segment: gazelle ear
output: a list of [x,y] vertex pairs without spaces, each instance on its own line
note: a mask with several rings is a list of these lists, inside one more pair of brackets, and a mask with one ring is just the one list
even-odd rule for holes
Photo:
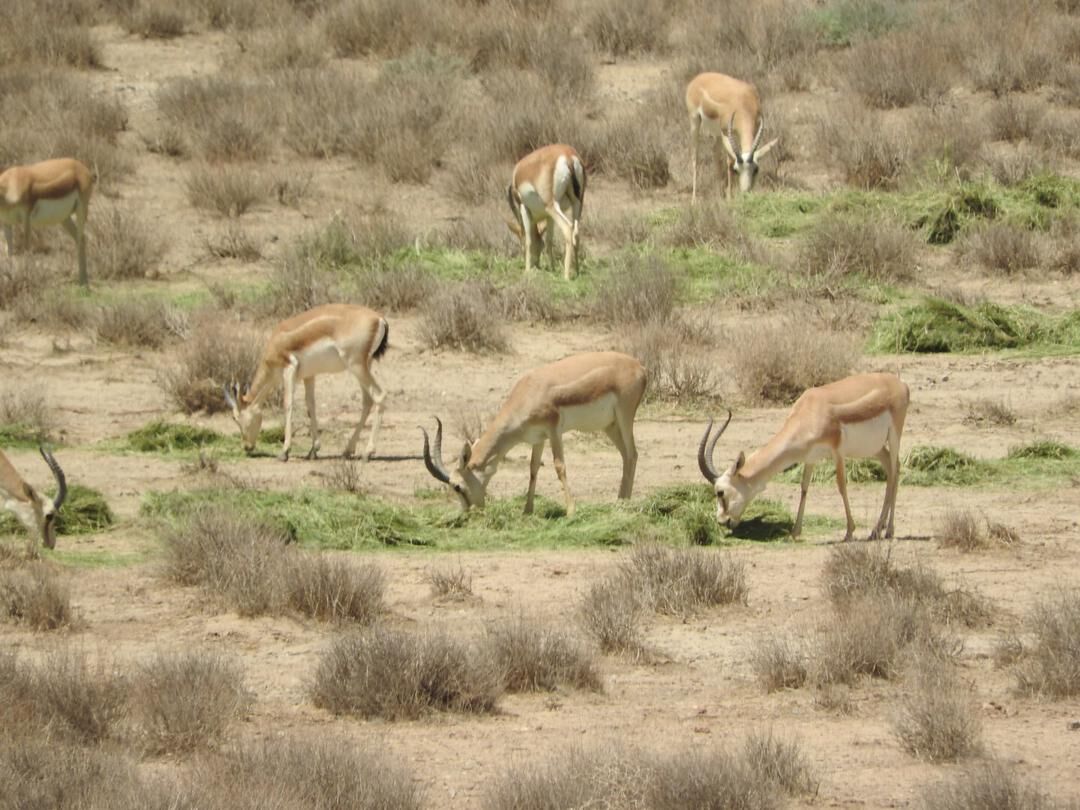
[[755,151],[754,157],[755,161],[766,155],[778,142],[779,138],[775,138]]
[[745,463],[745,452],[740,452],[733,466],[733,472],[736,473],[742,468]]
[[471,458],[471,444],[466,441],[463,445],[460,457],[460,465],[463,467],[467,465]]

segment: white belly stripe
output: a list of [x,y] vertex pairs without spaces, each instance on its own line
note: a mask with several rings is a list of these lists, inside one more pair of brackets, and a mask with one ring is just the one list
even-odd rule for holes
[[844,457],[857,458],[873,457],[884,447],[888,439],[891,416],[887,410],[877,416],[862,422],[841,424],[840,452]]
[[345,370],[345,365],[342,359],[336,343],[327,337],[315,342],[301,351],[293,352],[298,361],[297,379],[303,379],[317,375],[337,373]]
[[53,200],[37,200],[31,212],[31,225],[35,227],[40,226],[58,224],[69,218],[74,211],[78,200],[78,191],[73,191],[64,197]]
[[560,428],[564,431],[575,431],[592,432],[604,430],[615,421],[614,407],[616,399],[614,393],[609,393],[588,404],[566,407],[562,408],[560,412]]

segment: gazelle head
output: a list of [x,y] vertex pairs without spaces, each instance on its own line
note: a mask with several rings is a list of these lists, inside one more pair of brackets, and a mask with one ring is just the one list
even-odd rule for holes
[[240,428],[243,448],[246,453],[250,454],[255,451],[260,433],[263,416],[261,403],[253,402],[249,392],[241,393],[239,384],[234,382],[229,386],[225,386],[224,391],[225,401],[230,408],[234,420]]
[[714,447],[731,420],[732,415],[729,409],[727,420],[710,439],[713,423],[711,417],[699,446],[698,457],[699,467],[706,480],[713,486],[717,501],[717,521],[729,528],[736,528],[746,507],[757,493],[755,486],[739,473],[745,462],[745,454],[740,452],[736,460],[727,471],[722,474],[717,473],[713,464]]
[[54,549],[56,542],[56,518],[67,494],[66,478],[61,468],[51,453],[40,446],[39,451],[52,472],[57,483],[57,493],[53,501],[46,501],[29,483],[23,482],[23,494],[27,500],[11,498],[5,504],[16,516],[32,535],[40,537],[46,548]]
[[442,455],[442,422],[436,417],[437,426],[433,453],[426,430],[421,427],[424,439],[423,452],[425,465],[430,474],[441,482],[449,486],[458,496],[465,511],[473,507],[481,508],[485,505],[487,485],[497,468],[497,461],[493,459],[481,469],[470,463],[474,445],[465,441],[453,474],[446,470]]
[[751,192],[758,170],[758,160],[769,152],[779,142],[777,138],[759,147],[764,127],[764,116],[761,119],[750,150],[744,154],[739,151],[739,146],[734,136],[734,125],[735,113],[730,118],[727,136],[722,141],[731,161],[730,170],[738,175],[740,192]]

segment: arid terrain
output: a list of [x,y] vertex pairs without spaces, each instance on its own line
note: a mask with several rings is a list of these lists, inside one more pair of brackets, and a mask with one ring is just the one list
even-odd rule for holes
[[[90,291],[75,286],[75,251],[61,230],[36,232],[30,255],[0,258],[0,445],[24,478],[43,491],[53,486],[35,446],[45,436],[71,483],[100,493],[114,518],[105,529],[60,533],[56,549],[26,561],[22,532],[0,538],[0,665],[47,668],[62,653],[130,674],[157,655],[204,651],[241,672],[248,698],[222,733],[188,747],[147,746],[134,708],[93,743],[66,732],[63,722],[5,715],[2,780],[20,772],[13,751],[27,733],[118,758],[168,806],[234,806],[231,799],[161,799],[200,767],[262,743],[326,744],[399,767],[429,808],[581,807],[570,800],[499,799],[493,789],[570,753],[629,749],[653,760],[732,748],[756,732],[796,742],[814,783],[776,801],[786,807],[1066,807],[1080,804],[1080,674],[1057,693],[1030,675],[1048,605],[1070,605],[1080,635],[1075,573],[1080,567],[1080,156],[1080,20],[1075,2],[1024,2],[1035,23],[1014,34],[1015,64],[991,66],[992,34],[976,42],[963,22],[975,3],[769,2],[753,12],[728,68],[718,47],[712,66],[759,82],[770,137],[781,137],[751,198],[725,203],[713,161],[702,161],[703,202],[692,208],[682,87],[709,55],[689,21],[702,7],[681,1],[659,44],[612,13],[613,40],[595,20],[618,3],[560,0],[527,12],[510,3],[449,3],[456,12],[532,29],[539,55],[514,62],[493,44],[462,45],[469,23],[417,22],[415,43],[378,44],[386,3],[197,3],[170,23],[163,2],[45,3],[33,30],[82,31],[94,58],[0,55],[0,166],[71,152],[99,175],[90,210]],[[515,615],[578,638],[600,674],[600,689],[502,690],[491,712],[425,710],[406,718],[328,710],[312,694],[329,649],[371,621],[327,621],[293,608],[255,612],[175,575],[169,532],[185,532],[184,492],[202,494],[241,521],[259,521],[258,497],[281,495],[278,519],[303,553],[382,573],[385,586],[376,626],[413,634],[441,632],[470,644]],[[696,458],[706,418],[735,412],[716,454],[724,467],[778,430],[797,390],[854,371],[896,371],[912,391],[900,456],[918,448],[957,450],[965,477],[905,463],[892,542],[863,543],[880,510],[885,483],[858,478],[849,486],[858,542],[843,545],[843,506],[832,480],[813,483],[804,538],[747,539],[710,525],[711,546],[691,547],[688,533],[633,510],[685,486],[701,515],[713,510]],[[457,518],[458,502],[424,470],[419,426],[447,423],[447,460],[526,370],[578,351],[627,350],[647,362],[651,390],[634,424],[639,460],[631,505],[617,505],[620,455],[602,435],[569,435],[566,472],[581,511],[567,519],[549,453],[540,472],[541,515],[516,523],[528,479],[528,447],[513,450],[490,485],[490,520]],[[340,458],[360,409],[360,389],[348,374],[318,378],[321,456],[304,459],[311,438],[299,395],[292,460],[279,463],[280,434],[267,436],[251,458],[216,394],[227,380],[183,365],[196,355],[218,370],[286,316],[331,299],[369,304],[389,320],[389,350],[373,369],[387,396],[377,452],[368,463]],[[988,608],[978,621],[933,618],[934,643],[973,745],[937,756],[911,748],[897,725],[923,693],[918,652],[900,650],[893,671],[829,679],[821,647],[850,617],[830,591],[829,565],[852,548],[870,550],[896,569],[936,573],[945,591],[978,596]],[[580,618],[591,589],[623,572],[634,549],[657,539],[663,548],[690,548],[743,570],[746,596],[729,604],[645,611],[638,648],[608,652]],[[526,280],[503,200],[515,147],[577,137],[590,174],[582,228],[586,251],[580,278],[564,283],[559,258]],[[970,314],[991,303],[1025,325],[1005,342],[933,352],[907,350],[914,310],[929,297]],[[851,78],[873,43],[899,63],[863,67],[895,74],[927,47],[949,82],[883,104]],[[387,509],[435,541],[415,544],[305,529],[352,497],[361,511]],[[946,801],[932,792],[993,761],[1031,791],[1024,804]],[[14,606],[17,578],[37,569],[70,600],[60,628],[37,628]],[[130,436],[154,423],[204,430],[198,446],[144,453]],[[792,639],[804,677],[770,690],[761,651],[777,638]],[[763,47],[787,13],[817,23],[815,44]],[[553,78],[535,67],[560,31],[584,52]],[[88,98],[122,109],[123,125],[80,139]],[[762,495],[788,522],[799,501],[798,478],[786,473]],[[251,204],[208,202],[231,171],[255,184]],[[301,83],[321,73],[361,88],[339,106]],[[122,806],[91,779],[52,806]],[[385,117],[373,146],[341,145],[363,118]],[[464,594],[437,594],[432,579],[453,570],[469,581]],[[593,527],[625,516],[635,530],[594,542]],[[909,14],[949,20],[923,44]],[[588,71],[588,85],[559,106],[571,69]],[[951,534],[960,518],[983,541],[966,547]],[[368,13],[373,45],[343,22]],[[996,32],[1010,4],[994,1],[985,24]],[[1052,446],[1057,455],[1028,461],[1015,448]],[[655,21],[658,3],[633,2],[628,13]],[[550,134],[522,136],[523,129],[550,112]],[[1076,635],[1061,641],[1063,661],[1080,662]],[[682,799],[662,806],[766,807]],[[936,245],[927,232],[943,221],[956,231]],[[453,330],[478,317],[479,343]],[[406,807],[343,801],[310,807]],[[425,3],[403,4],[402,29]],[[514,83],[527,98],[500,107]],[[1042,50],[1058,64],[1026,66]],[[653,167],[627,175],[620,160]],[[1050,45],[1032,29],[1058,30]],[[282,425],[275,406],[263,430]]]

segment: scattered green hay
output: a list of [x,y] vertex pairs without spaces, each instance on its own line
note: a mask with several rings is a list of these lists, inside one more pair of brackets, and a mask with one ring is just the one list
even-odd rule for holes
[[40,429],[28,424],[18,423],[0,425],[0,447],[7,448],[36,448],[45,438]]
[[832,197],[801,192],[776,191],[768,194],[754,195],[742,195],[733,202],[733,206],[739,217],[754,234],[771,238],[786,238],[811,227],[829,206]]
[[1080,451],[1055,440],[1041,440],[1028,444],[1010,448],[1007,457],[1011,459],[1041,459],[1060,460],[1073,459],[1080,455]]
[[[876,459],[854,458],[845,460],[845,473],[846,481],[850,484],[885,482],[886,476],[884,468]],[[812,483],[824,483],[835,482],[836,477],[834,464],[827,460],[818,464],[815,468],[811,479]],[[803,465],[799,464],[792,467],[782,473],[777,480],[789,483],[801,483],[803,471]]]
[[936,485],[969,485],[984,481],[991,476],[986,462],[980,462],[972,457],[949,448],[929,446],[916,446],[909,453],[904,461],[904,473],[902,483],[931,486]]
[[[56,519],[56,530],[58,535],[76,535],[98,532],[109,528],[115,521],[115,517],[103,495],[96,490],[77,484],[69,484],[67,497]],[[7,533],[23,532],[24,528],[14,516],[5,511],[0,514],[0,534]],[[55,496],[55,490],[51,489],[45,494],[50,499]]]
[[[579,504],[573,517],[567,517],[563,504],[538,496],[533,515],[523,515],[524,497],[490,501],[484,509],[461,513],[448,499],[426,500],[415,506],[398,504],[363,495],[312,489],[277,492],[250,490],[205,490],[148,493],[142,507],[143,515],[176,524],[195,508],[219,502],[278,526],[305,547],[347,550],[370,550],[392,548],[421,548],[447,550],[523,550],[540,548],[613,547],[649,540],[681,545],[707,545],[728,542],[716,519],[711,494],[707,485],[668,487],[639,502]],[[779,539],[790,533],[791,520],[789,513],[775,526],[775,516],[763,514],[761,504],[750,508],[750,523],[732,536],[736,539]],[[821,524],[808,519],[807,531],[821,529]]]
[[262,429],[260,432],[259,441],[264,444],[283,444],[285,435],[284,425]]
[[190,425],[155,421],[128,434],[127,441],[129,448],[139,452],[164,453],[192,450],[225,441],[226,437],[213,430]]
[[804,12],[805,23],[812,27],[826,43],[836,46],[848,46],[859,40],[872,39],[910,24],[914,14],[908,6],[888,0],[833,0],[822,8]]
[[742,540],[764,542],[788,539],[794,526],[794,518],[790,511],[781,502],[767,499],[760,499],[752,502],[746,509],[739,525],[730,532],[732,536]]
[[1039,348],[1049,350],[1057,349],[1080,350],[1080,310],[1075,310],[1065,315],[1054,317],[1026,307],[1006,307],[986,302],[975,307],[965,307],[935,298],[927,298],[922,302],[878,319],[874,326],[868,348],[870,352],[884,353],[899,352],[936,353]]

